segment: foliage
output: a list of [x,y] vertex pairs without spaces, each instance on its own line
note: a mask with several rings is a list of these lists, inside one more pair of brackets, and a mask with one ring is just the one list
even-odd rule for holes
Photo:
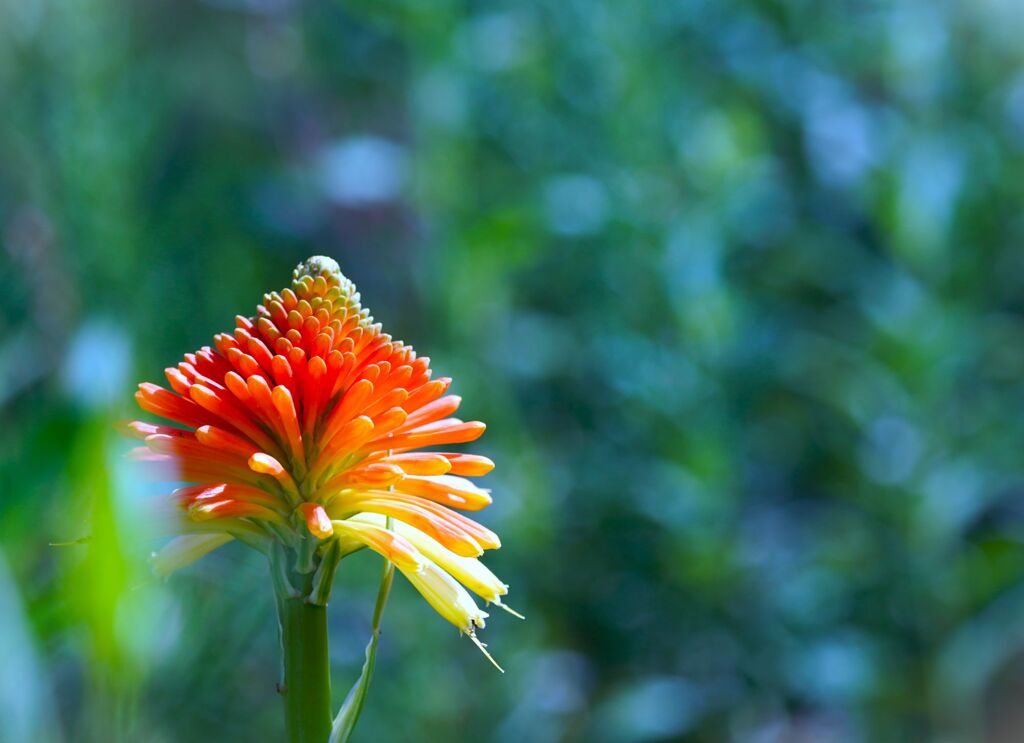
[[[508,673],[502,677],[400,584],[384,617],[374,688],[357,740],[846,741],[1015,739],[1024,650],[1021,522],[1024,350],[1023,102],[1015,3],[624,2],[533,0],[518,3],[380,2],[0,0],[0,261],[0,606],[4,740],[56,739],[52,709],[67,740],[254,740],[279,732],[274,614],[259,559],[232,548],[164,583],[149,576],[143,557],[161,541],[136,515],[146,487],[127,480],[111,423],[129,413],[133,378],[148,378],[225,327],[311,252],[335,256],[377,318],[456,378],[470,416],[490,423],[481,451],[497,461],[490,518],[507,545],[492,561],[528,622],[494,616],[485,638]],[[373,603],[378,561],[360,554],[340,573],[330,614],[337,695],[360,673]],[[104,543],[52,547],[93,532]]]

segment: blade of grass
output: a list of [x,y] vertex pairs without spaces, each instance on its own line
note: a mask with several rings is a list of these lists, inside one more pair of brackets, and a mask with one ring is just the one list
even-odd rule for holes
[[389,560],[385,562],[373,615],[371,638],[366,647],[364,664],[360,676],[350,690],[333,724],[330,743],[347,743],[354,729],[364,704],[369,685],[374,671],[377,649],[381,632],[380,628],[383,611],[389,597],[394,575],[394,565]]

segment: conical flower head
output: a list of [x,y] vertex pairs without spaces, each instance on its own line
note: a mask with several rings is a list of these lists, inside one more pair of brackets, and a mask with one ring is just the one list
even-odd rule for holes
[[131,422],[127,429],[146,444],[134,453],[159,479],[189,483],[168,494],[183,534],[158,556],[158,568],[177,568],[235,538],[268,553],[275,543],[296,550],[312,541],[321,548],[335,539],[345,554],[364,545],[393,561],[438,611],[464,631],[473,632],[486,617],[462,586],[497,604],[507,588],[475,558],[501,544],[493,532],[457,511],[479,511],[491,502],[490,494],[466,478],[486,474],[494,465],[488,458],[471,454],[423,449],[472,442],[484,432],[484,423],[454,418],[461,398],[447,394],[451,379],[431,379],[429,359],[383,332],[360,302],[360,295],[331,258],[316,256],[298,265],[290,287],[266,294],[253,316],[236,316],[234,332],[215,335],[213,344],[185,356],[181,363],[165,370],[169,387],[144,382],[135,395],[142,409],[171,423]]

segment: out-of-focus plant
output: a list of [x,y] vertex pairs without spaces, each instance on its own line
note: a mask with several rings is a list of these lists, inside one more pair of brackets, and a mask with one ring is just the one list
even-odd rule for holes
[[[267,556],[277,602],[283,655],[282,693],[289,741],[347,741],[361,710],[374,665],[382,615],[396,566],[435,609],[490,656],[476,635],[487,617],[466,589],[500,607],[508,588],[476,558],[486,550],[501,546],[495,533],[451,509],[477,511],[491,503],[490,495],[465,477],[487,474],[494,464],[483,456],[420,449],[475,441],[486,429],[483,423],[452,418],[462,399],[447,393],[450,378],[432,379],[428,360],[385,333],[360,304],[360,296],[334,260],[317,255],[296,267],[292,287],[265,295],[254,317],[237,316],[234,333],[215,335],[215,348],[205,347],[165,371],[171,389],[144,382],[135,396],[143,409],[178,426],[133,421],[126,430],[146,443],[133,452],[158,480],[189,482],[166,496],[166,516],[179,534],[155,556],[156,571],[167,574],[236,539]],[[385,562],[363,671],[332,723],[326,606],[340,560],[365,546],[385,557]]]

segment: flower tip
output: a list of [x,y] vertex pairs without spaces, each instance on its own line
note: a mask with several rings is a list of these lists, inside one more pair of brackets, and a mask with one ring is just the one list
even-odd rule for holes
[[326,539],[333,535],[334,528],[329,517],[323,507],[318,504],[306,502],[300,505],[300,509],[302,513],[307,527],[311,534],[320,539]]
[[485,423],[481,421],[470,421],[466,423],[466,428],[469,433],[469,441],[473,441],[481,437],[485,432],[487,427]]
[[158,430],[156,426],[142,421],[119,421],[114,424],[117,431],[123,435],[132,438],[144,440],[148,436],[154,433]]
[[334,279],[333,283],[340,283],[344,277],[338,263],[332,258],[320,255],[315,255],[299,263],[293,271],[293,280],[300,281],[307,275],[314,279],[320,275],[329,280]]
[[258,452],[251,455],[248,460],[248,466],[253,471],[262,474],[266,474],[277,477],[284,472],[284,468],[277,459],[268,454],[262,452]]

